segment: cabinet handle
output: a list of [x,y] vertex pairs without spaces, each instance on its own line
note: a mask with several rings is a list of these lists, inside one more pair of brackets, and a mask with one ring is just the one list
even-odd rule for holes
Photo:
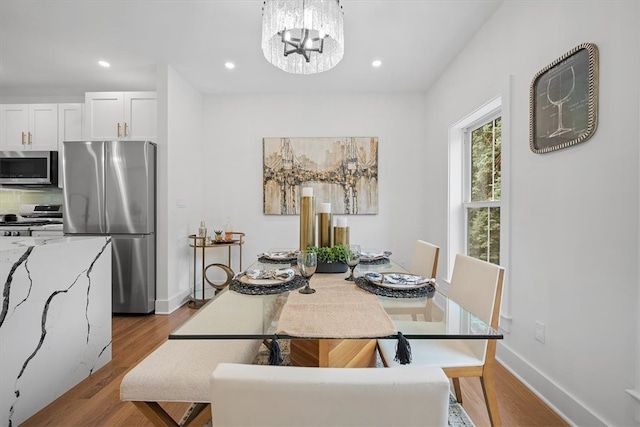
[[129,136],[127,134],[127,124],[125,121],[124,126],[124,137],[125,137]]
[[31,145],[32,143],[32,133],[30,132],[28,132],[28,145]]
[[23,132],[21,132],[21,144],[24,145],[25,145],[25,133]]
[[122,136],[120,134],[120,124],[118,121],[117,126],[117,137],[118,137]]

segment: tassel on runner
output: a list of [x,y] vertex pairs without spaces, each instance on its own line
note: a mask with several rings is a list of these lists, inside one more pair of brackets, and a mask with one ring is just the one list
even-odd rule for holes
[[409,364],[411,363],[411,347],[409,341],[405,338],[401,332],[398,332],[397,342],[396,349],[396,354],[394,360],[402,365]]
[[270,344],[269,365],[282,365],[282,358],[279,344],[277,340],[277,335],[273,335]]

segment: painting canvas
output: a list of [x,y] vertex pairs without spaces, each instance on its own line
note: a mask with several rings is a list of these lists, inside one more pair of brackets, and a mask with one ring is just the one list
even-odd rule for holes
[[263,206],[265,214],[280,215],[298,215],[301,187],[313,187],[318,209],[321,203],[331,203],[332,214],[378,214],[378,137],[373,137],[275,137],[263,139]]

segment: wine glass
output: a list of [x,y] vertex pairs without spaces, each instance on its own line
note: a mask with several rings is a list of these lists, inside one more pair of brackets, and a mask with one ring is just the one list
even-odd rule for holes
[[353,273],[355,268],[359,263],[361,255],[361,247],[358,245],[349,245],[346,254],[346,264],[350,267],[351,271],[350,276],[344,279],[350,281],[354,281],[355,279]]
[[311,294],[315,292],[315,289],[310,288],[309,283],[310,279],[316,271],[317,265],[317,255],[315,252],[307,251],[300,251],[297,256],[297,265],[300,273],[302,277],[306,278],[306,285],[298,292],[305,294]]
[[556,130],[548,136],[549,138],[561,135],[574,129],[564,127],[563,120],[563,104],[568,101],[575,88],[575,74],[574,67],[572,66],[549,78],[547,86],[547,97],[550,103],[558,107],[558,126]]

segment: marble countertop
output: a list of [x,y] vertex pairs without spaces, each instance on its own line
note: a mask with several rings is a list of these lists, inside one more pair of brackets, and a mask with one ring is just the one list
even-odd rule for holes
[[18,236],[16,237],[0,237],[0,251],[13,250],[33,246],[40,246],[62,244],[83,240],[100,238],[98,239],[104,239],[105,236],[66,236],[62,237],[58,236],[44,237],[38,237]]

